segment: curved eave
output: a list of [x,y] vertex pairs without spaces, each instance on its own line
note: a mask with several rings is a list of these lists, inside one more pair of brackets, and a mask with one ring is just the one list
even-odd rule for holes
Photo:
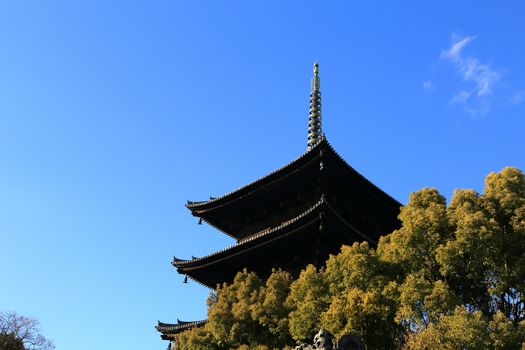
[[[354,174],[370,187],[374,189],[377,193],[391,201],[393,205],[401,206],[402,204],[374,184],[350,165],[338,154],[325,137],[313,147],[294,160],[282,167],[246,185],[232,191],[219,197],[206,201],[193,202],[189,200],[186,206],[191,211],[194,216],[201,217],[200,213],[228,203],[262,186],[290,173],[291,169],[297,166],[298,163],[302,162],[311,155],[319,155],[316,151],[324,146],[335,155],[335,156],[350,172]],[[233,235],[203,218],[205,222],[234,238]]]
[[285,165],[248,184],[233,190],[225,194],[207,201],[187,201],[186,207],[192,211],[196,215],[196,211],[206,209],[221,204],[252,190],[265,183],[273,181],[274,178],[279,177],[286,172],[296,164],[315,152],[323,143],[327,143],[326,139],[324,138],[310,149],[292,161]]
[[275,183],[301,172],[306,168],[310,167],[314,162],[318,162],[320,158],[319,152],[304,159],[298,164],[288,166],[281,174],[267,179],[266,181],[261,181],[258,185],[246,190],[241,194],[233,194],[221,202],[215,203],[215,199],[208,202],[201,202],[204,203],[212,203],[205,208],[191,209],[192,214],[216,229],[220,231],[234,239],[239,240],[241,239],[238,233],[232,232],[217,224],[215,220],[208,218],[206,214],[212,212],[221,207],[224,207],[236,202],[239,199],[249,200],[250,196],[251,195],[270,186]]
[[331,214],[339,222],[353,232],[357,234],[363,239],[373,244],[377,243],[375,240],[359,230],[354,226],[343,218],[328,202],[324,196],[315,205],[308,209],[298,216],[274,228],[263,231],[240,241],[236,244],[198,259],[186,260],[174,259],[172,263],[177,269],[181,273],[185,274],[191,278],[185,271],[194,269],[198,269],[233,257],[237,255],[245,253],[248,249],[256,249],[263,245],[267,244],[276,240],[283,239],[297,230],[290,227],[294,225],[301,227],[319,219],[319,212],[325,212]]
[[326,141],[326,145],[345,166],[346,167],[354,173],[362,180],[370,186],[370,187],[375,189],[378,193],[387,198],[395,205],[396,205],[400,207],[403,205],[401,203],[384,191],[359,172],[348,163],[347,163],[345,159],[341,157],[337,151]]
[[179,322],[175,324],[165,323],[158,321],[157,327],[155,327],[157,331],[167,336],[174,335],[186,330],[203,325],[208,321],[206,320],[198,320],[200,321],[183,322],[179,321]]
[[266,237],[284,229],[306,218],[311,214],[325,202],[327,202],[323,196],[316,204],[292,219],[284,222],[276,227],[265,230],[248,237],[239,241],[235,244],[226,248],[200,258],[189,260],[173,259],[172,264],[179,270],[186,267],[198,266],[204,264],[226,257],[228,257],[241,251],[249,244],[256,244],[260,241],[265,240]]

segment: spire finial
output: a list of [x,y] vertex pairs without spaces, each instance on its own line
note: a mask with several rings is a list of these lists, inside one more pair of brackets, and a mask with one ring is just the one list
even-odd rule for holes
[[315,146],[322,138],[322,126],[321,103],[320,80],[318,75],[319,71],[319,65],[316,61],[313,66],[313,71],[314,75],[311,83],[310,104],[308,124],[308,139],[307,146],[308,150]]

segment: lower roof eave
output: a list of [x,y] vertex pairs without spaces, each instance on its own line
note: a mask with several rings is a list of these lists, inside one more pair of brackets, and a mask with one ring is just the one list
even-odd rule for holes
[[179,321],[175,324],[165,323],[158,321],[157,327],[155,327],[158,332],[162,333],[161,338],[162,336],[169,337],[174,337],[174,335],[193,328],[203,326],[208,320],[202,320],[186,322]]
[[[177,267],[178,272],[187,276],[193,280],[214,290],[217,285],[225,281],[220,281],[216,278],[204,278],[202,274],[217,277],[215,270],[228,275],[230,280],[235,275],[231,273],[232,263],[237,259],[237,265],[241,255],[249,257],[257,254],[261,255],[264,249],[266,252],[270,245],[274,246],[286,241],[286,245],[290,246],[290,240],[298,239],[308,245],[311,238],[307,238],[320,231],[320,222],[325,221],[330,222],[336,225],[339,239],[345,244],[349,244],[353,241],[367,241],[373,244],[377,241],[362,232],[344,219],[323,197],[315,206],[309,209],[307,214],[302,215],[300,219],[292,220],[287,224],[280,225],[278,229],[262,233],[257,237],[240,242],[232,247],[209,255],[202,258],[185,261],[174,261],[173,265]],[[292,246],[300,247],[294,243]],[[250,265],[244,267],[250,269]],[[241,271],[242,267],[236,271]]]

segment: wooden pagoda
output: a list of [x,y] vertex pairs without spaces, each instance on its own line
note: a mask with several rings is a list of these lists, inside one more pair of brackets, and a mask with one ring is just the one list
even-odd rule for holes
[[[373,184],[342,159],[329,143],[322,132],[320,80],[318,74],[318,65],[315,64],[311,91],[307,149],[305,153],[286,165],[245,186],[217,198],[199,202],[188,201],[186,206],[193,215],[236,240],[234,245],[203,257],[186,260],[174,258],[172,262],[178,272],[201,284],[213,289],[219,284],[232,281],[236,273],[245,269],[256,272],[262,278],[268,277],[273,268],[280,268],[296,275],[310,263],[320,268],[331,254],[339,253],[342,245],[364,240],[375,245],[381,235],[391,232],[401,226],[398,217],[401,204]],[[189,322],[178,322],[174,324],[158,323],[157,330],[162,333],[163,339],[173,340],[174,335],[186,329],[204,324],[205,321]]]

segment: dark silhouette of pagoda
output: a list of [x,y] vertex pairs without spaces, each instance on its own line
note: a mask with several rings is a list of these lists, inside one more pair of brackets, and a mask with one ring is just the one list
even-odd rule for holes
[[[357,241],[366,241],[375,246],[381,234],[389,233],[401,226],[397,218],[401,204],[373,184],[342,159],[328,142],[322,130],[320,79],[316,62],[311,87],[307,150],[295,160],[249,184],[222,196],[201,202],[188,202],[186,206],[193,215],[238,241],[232,246],[200,258],[186,260],[174,258],[172,263],[180,274],[213,289],[219,284],[233,281],[235,274],[244,269],[255,272],[262,278],[267,278],[275,267],[291,272],[295,276],[310,263],[320,268],[331,254],[337,254],[344,244],[349,245]],[[186,322],[179,321],[175,324],[159,323],[156,328],[165,340],[173,340],[173,336],[183,330],[202,324],[206,321]]]

